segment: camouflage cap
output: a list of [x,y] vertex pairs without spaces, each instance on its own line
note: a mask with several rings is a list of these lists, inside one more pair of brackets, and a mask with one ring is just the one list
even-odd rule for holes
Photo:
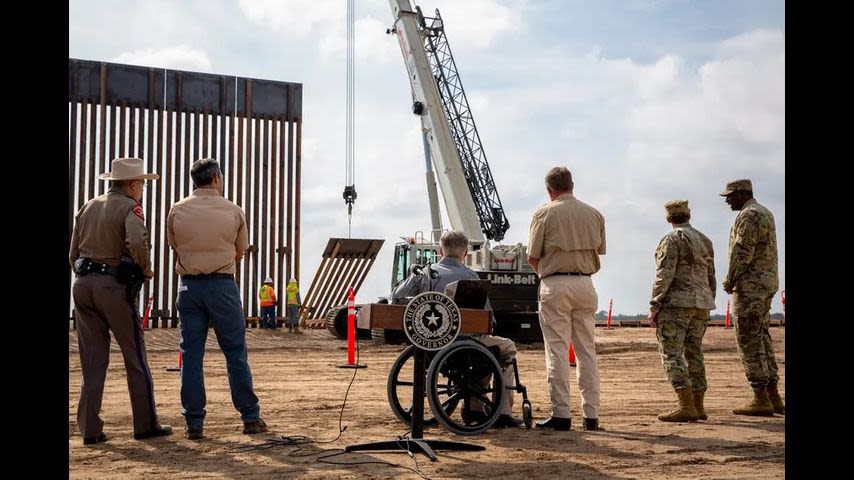
[[673,200],[668,202],[664,205],[666,212],[668,216],[683,214],[690,214],[690,209],[688,206],[688,200]]
[[739,179],[727,183],[725,189],[718,195],[722,196],[726,196],[733,192],[740,191],[748,191],[752,192],[752,182],[748,179]]

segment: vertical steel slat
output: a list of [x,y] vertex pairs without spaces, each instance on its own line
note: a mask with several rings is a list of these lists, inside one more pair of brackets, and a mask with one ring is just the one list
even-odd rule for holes
[[89,102],[84,99],[81,105],[80,114],[80,120],[81,124],[80,129],[79,167],[80,174],[78,178],[78,182],[79,194],[77,200],[76,210],[79,210],[85,202],[93,196],[91,183],[88,196],[85,183],[88,177],[90,183],[94,182],[93,172],[91,170],[97,170],[94,163],[90,160],[88,163],[93,163],[90,167],[90,171],[87,173],[87,158],[86,154],[87,140],[88,110]]
[[279,254],[277,259],[278,265],[278,285],[283,285],[290,280],[290,270],[286,259],[290,256],[288,239],[285,235],[284,226],[284,218],[287,213],[285,209],[285,199],[290,193],[285,182],[286,167],[285,160],[285,147],[286,137],[285,133],[286,117],[281,117],[279,123],[279,146],[278,150],[277,163],[279,167],[278,184],[277,192],[278,196],[277,236],[278,240],[277,246]]
[[[300,118],[296,122],[296,152],[294,188],[295,194],[294,215],[295,219],[293,237],[294,235],[295,252],[293,256],[294,260],[294,276],[298,281],[300,277],[300,244],[301,240],[300,229],[301,203],[301,140],[302,122]],[[294,156],[293,143],[289,142],[289,157]]]
[[[99,161],[92,160],[93,165],[101,165],[100,172],[107,172],[111,170],[111,160],[115,157],[108,155],[106,142],[108,138],[107,129],[107,119],[109,108],[107,101],[107,81],[108,73],[106,64],[102,64],[100,68],[100,76],[99,91],[100,97],[99,101],[100,121],[100,126],[98,130],[99,146]],[[113,142],[111,138],[110,142],[111,146]],[[95,137],[93,135],[93,144]]]
[[119,109],[119,117],[120,121],[119,126],[119,136],[118,145],[119,149],[118,152],[119,157],[126,157],[126,130],[127,126],[126,121],[126,103],[122,101],[121,105],[116,105],[115,108]]
[[287,133],[287,187],[286,192],[287,196],[286,223],[286,250],[288,253],[287,263],[288,279],[295,278],[299,281],[294,268],[295,245],[293,227],[293,209],[295,192],[294,181],[294,169],[292,152],[293,136],[293,123],[288,122],[286,129]]
[[[174,202],[172,185],[173,181],[172,167],[173,157],[173,144],[174,112],[167,110],[164,105],[163,110],[166,116],[166,124],[165,128],[166,140],[165,174],[162,178],[164,185],[164,195],[165,200],[163,221],[165,226],[168,219],[168,215]],[[174,308],[177,291],[176,290],[174,258],[172,249],[168,244],[168,234],[164,233],[164,238],[164,285],[164,299],[161,311],[167,312],[167,317],[173,317]]]
[[[280,187],[277,187],[278,171],[278,119],[274,116],[270,121],[270,134],[271,138],[270,149],[270,187],[269,216],[270,220],[269,231],[269,255],[270,275],[277,289],[284,291],[285,288],[281,278],[282,274],[280,266],[280,255],[278,255],[279,250],[280,240],[277,236],[277,210],[278,200],[281,195]],[[278,303],[276,316],[282,316],[284,305],[282,301]]]
[[259,190],[263,189],[261,163],[261,155],[262,129],[260,117],[255,117],[254,144],[254,174],[255,184],[253,199],[253,212],[254,254],[252,259],[253,263],[254,281],[249,284],[253,294],[251,295],[253,307],[253,311],[257,312],[258,297],[254,293],[254,289],[258,288],[259,282],[258,277],[260,276],[259,265],[259,259],[261,252],[261,244],[263,241],[260,222],[260,214],[261,210]]
[[[148,149],[149,163],[155,165],[150,171],[160,174],[160,179],[148,183],[147,191],[148,199],[153,214],[150,221],[154,222],[154,253],[154,265],[159,273],[161,267],[161,252],[168,248],[165,241],[161,240],[161,228],[166,229],[161,212],[161,199],[165,203],[163,183],[166,180],[162,170],[163,156],[164,119],[163,110],[157,110],[151,109],[148,116]],[[152,306],[153,311],[161,309],[160,293],[161,275],[156,275],[151,283],[153,290],[154,298]],[[148,294],[143,300],[143,306],[147,302]],[[156,138],[152,132],[156,129]],[[153,127],[156,120],[157,126]]]
[[[271,199],[272,193],[267,185],[270,178],[270,164],[269,160],[270,146],[270,124],[267,118],[261,119],[262,130],[264,135],[263,146],[262,171],[260,187],[261,191],[261,210],[260,214],[261,218],[261,233],[259,245],[261,249],[261,269],[260,277],[274,276],[275,272],[272,267],[272,262],[267,263],[268,253],[268,249],[272,247],[273,243],[272,235],[268,241],[268,234],[269,214],[267,213],[268,205],[268,192]],[[265,250],[264,246],[268,246]],[[269,258],[273,258],[271,254]]]

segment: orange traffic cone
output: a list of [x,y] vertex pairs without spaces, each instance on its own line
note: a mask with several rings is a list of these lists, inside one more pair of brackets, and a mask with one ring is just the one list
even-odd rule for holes
[[576,358],[573,346],[570,342],[569,353],[569,358],[570,366],[576,366]]
[[355,342],[356,338],[355,315],[355,295],[353,287],[349,287],[348,292],[348,299],[347,303],[348,315],[348,359],[347,363],[338,365],[337,368],[367,368],[367,366],[363,364],[357,364],[355,358]]
[[609,309],[608,313],[606,330],[611,330],[612,328],[611,321],[612,315],[613,299],[610,299],[609,305]]
[[728,301],[727,303],[725,317],[725,328],[731,328],[730,311],[730,302]]
[[142,329],[148,329],[149,327],[148,322],[149,324],[149,316],[154,296],[153,294],[148,298],[146,307],[144,312],[144,316],[142,320]]

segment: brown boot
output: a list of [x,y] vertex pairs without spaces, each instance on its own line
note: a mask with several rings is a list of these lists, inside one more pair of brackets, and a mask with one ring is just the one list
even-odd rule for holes
[[303,333],[300,329],[299,325],[294,325],[293,328],[293,333],[299,334],[303,334]]
[[693,394],[693,403],[695,408],[697,412],[698,420],[707,420],[708,418],[704,409],[704,398],[705,390],[696,390],[692,392]]
[[754,399],[741,408],[737,408],[732,410],[734,414],[753,416],[774,416],[774,410],[769,398],[768,394],[765,388],[754,389]]
[[692,393],[690,388],[679,388],[674,390],[678,394],[679,408],[671,412],[658,415],[658,420],[665,422],[687,422],[696,421],[698,418],[697,411],[694,406]]
[[777,382],[769,382],[766,388],[766,391],[773,408],[774,413],[782,415],[785,415],[785,406],[781,397],[778,391],[778,386]]

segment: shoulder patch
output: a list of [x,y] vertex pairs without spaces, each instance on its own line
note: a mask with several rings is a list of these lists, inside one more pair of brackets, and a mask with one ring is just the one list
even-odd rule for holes
[[134,214],[135,214],[144,221],[145,219],[142,209],[141,205],[136,205],[133,209]]

